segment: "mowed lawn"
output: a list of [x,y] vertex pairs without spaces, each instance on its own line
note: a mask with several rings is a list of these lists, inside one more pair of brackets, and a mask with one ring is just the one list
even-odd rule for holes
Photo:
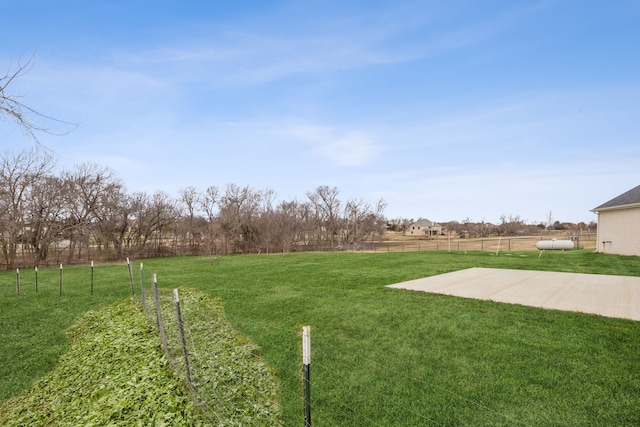
[[[640,425],[640,322],[392,289],[384,285],[471,267],[513,268],[603,274],[640,275],[640,259],[580,251],[559,252],[518,252],[497,254],[485,252],[329,253],[156,259],[143,261],[146,281],[156,272],[159,286],[169,288],[184,286],[200,289],[223,300],[226,314],[234,327],[259,345],[262,356],[276,369],[281,386],[281,402],[286,426],[301,425],[303,417],[300,327],[312,326],[312,415],[315,426],[537,425],[541,426]],[[64,328],[89,307],[124,298],[131,293],[126,264],[97,267],[94,295],[89,295],[87,266],[65,269],[65,288],[59,297],[57,269],[41,272],[43,282],[37,295],[32,287],[33,271],[22,273],[22,295],[15,295],[15,271],[0,274],[0,352],[5,360],[0,367],[0,400],[19,393],[34,379],[51,368],[65,347]],[[133,275],[139,284],[136,261]]]

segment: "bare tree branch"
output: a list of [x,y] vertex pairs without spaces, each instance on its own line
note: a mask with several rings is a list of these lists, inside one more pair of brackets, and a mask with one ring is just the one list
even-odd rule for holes
[[58,131],[41,123],[49,121],[75,128],[78,124],[73,124],[44,114],[33,108],[28,106],[22,102],[24,95],[16,95],[9,92],[10,86],[14,83],[16,79],[23,77],[31,71],[35,63],[35,56],[31,55],[25,62],[21,56],[18,60],[17,66],[14,70],[11,63],[4,75],[0,75],[0,119],[4,119],[15,124],[24,133],[33,139],[38,145],[42,146],[37,136],[42,133],[59,136],[69,134],[73,129]]

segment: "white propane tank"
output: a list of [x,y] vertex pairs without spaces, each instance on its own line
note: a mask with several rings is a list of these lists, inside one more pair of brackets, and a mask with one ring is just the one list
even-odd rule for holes
[[559,240],[555,239],[549,240],[541,240],[536,243],[537,249],[542,250],[564,250],[573,249],[574,245],[573,241],[569,240]]

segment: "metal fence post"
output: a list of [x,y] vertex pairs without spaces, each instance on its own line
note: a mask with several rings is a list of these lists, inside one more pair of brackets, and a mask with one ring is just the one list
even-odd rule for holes
[[312,427],[311,416],[311,386],[310,371],[311,349],[310,326],[303,326],[303,340],[302,344],[303,348],[303,372],[304,394],[304,411],[305,427]]
[[163,349],[170,363],[172,362],[172,360],[168,349],[168,345],[162,315],[159,298],[156,276],[155,272],[153,275],[153,286],[154,297],[156,309],[156,320],[159,334],[161,338]]
[[141,294],[143,309],[144,312],[147,313],[146,296],[143,273],[143,263],[140,263],[140,276],[141,290]]
[[190,369],[185,335],[183,323],[180,307],[178,289],[173,290],[178,325],[181,339],[181,343],[184,361],[186,378],[188,383],[190,387],[194,387],[193,386],[190,373]]
[[126,259],[128,267],[128,271],[130,280],[132,295],[135,295],[134,287],[134,283],[133,279],[131,263],[130,262],[129,257],[126,258]]
[[63,266],[64,265],[60,264],[59,271],[59,296],[62,296],[63,276]]

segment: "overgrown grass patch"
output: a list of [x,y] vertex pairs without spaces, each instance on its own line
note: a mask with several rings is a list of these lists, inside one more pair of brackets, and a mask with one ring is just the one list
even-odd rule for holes
[[79,425],[123,425],[191,426],[206,425],[235,426],[276,426],[281,424],[277,382],[271,370],[257,354],[257,347],[248,339],[237,333],[226,320],[221,303],[198,291],[181,288],[181,303],[184,307],[192,383],[186,381],[174,303],[168,289],[161,298],[169,346],[169,363],[160,350],[160,339],[151,319],[143,314],[139,305],[132,300],[112,304],[88,311],[67,332],[71,342],[53,372],[38,380],[25,394],[0,404],[0,424],[9,426],[44,425],[74,426]]
[[[260,356],[258,347],[249,339],[233,329],[226,318],[221,300],[209,296],[200,291],[179,287],[180,304],[188,351],[189,368],[191,383],[192,397],[211,425],[230,426],[281,426],[281,416],[279,402],[279,388],[274,372]],[[185,383],[188,382],[177,321],[174,298],[170,289],[161,290],[161,304],[164,322],[166,328],[170,359],[175,370]]]
[[130,301],[111,305],[88,311],[69,331],[71,344],[57,365],[54,371],[38,380],[25,394],[3,403],[0,407],[0,424],[7,426],[46,425],[67,426],[90,425],[164,425],[169,426],[206,425],[205,419],[194,406],[181,380],[175,375],[159,352],[158,341],[151,324],[135,304]]

